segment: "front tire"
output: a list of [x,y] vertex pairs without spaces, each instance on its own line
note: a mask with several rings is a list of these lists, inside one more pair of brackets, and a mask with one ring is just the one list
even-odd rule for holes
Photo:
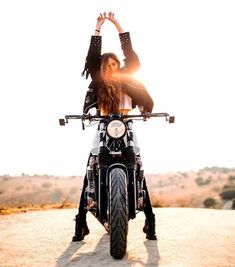
[[110,252],[111,256],[117,259],[123,258],[126,253],[127,244],[128,222],[128,205],[127,182],[127,178],[126,174],[124,170],[120,168],[115,168],[110,171],[109,178],[109,210],[110,214],[109,218],[110,232]]

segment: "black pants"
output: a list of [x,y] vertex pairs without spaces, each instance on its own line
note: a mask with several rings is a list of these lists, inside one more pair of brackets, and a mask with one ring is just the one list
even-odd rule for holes
[[[81,194],[80,203],[78,211],[81,219],[86,219],[86,215],[87,211],[84,207],[84,202],[85,190],[88,184],[88,181],[86,175],[85,175],[84,179],[82,192]],[[147,187],[145,178],[144,177],[143,184],[143,190],[147,191],[146,192],[146,204],[144,208],[144,212],[147,219],[150,218],[153,213],[150,199]]]

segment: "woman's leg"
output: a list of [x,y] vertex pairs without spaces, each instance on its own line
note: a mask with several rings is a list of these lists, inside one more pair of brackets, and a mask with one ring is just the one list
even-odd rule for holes
[[[75,228],[75,234],[73,237],[73,241],[79,241],[83,240],[85,235],[89,234],[89,231],[86,220],[87,209],[85,209],[85,191],[88,184],[87,175],[85,175],[83,183],[83,187],[81,195],[80,200],[78,211],[78,213],[75,217],[75,223],[76,221]],[[99,131],[97,131],[94,138],[92,143],[92,147],[93,149],[98,147],[99,143]],[[88,166],[92,155],[90,152],[87,163],[86,167],[87,166]]]
[[155,215],[153,212],[153,211],[149,195],[145,179],[144,177],[143,184],[143,190],[145,190],[146,194],[146,204],[144,208],[144,212],[146,217],[145,224],[143,228],[144,233],[146,233],[146,238],[150,240],[157,240],[157,238],[155,228]]
[[86,218],[87,211],[84,206],[84,202],[85,190],[87,186],[87,179],[85,174],[83,185],[82,194],[81,192],[80,202],[79,206],[78,213],[75,217],[75,233],[72,240],[74,242],[83,240],[85,236],[89,234],[89,229],[87,225]]
[[78,213],[82,219],[83,217],[85,221],[86,219],[86,215],[87,211],[84,206],[85,202],[85,191],[88,184],[87,176],[85,175],[83,183],[83,186],[81,194],[79,206],[78,211]]
[[[86,219],[87,209],[85,209],[85,191],[88,184],[87,176],[85,175],[83,183],[83,188],[81,194],[79,206],[78,210],[78,214],[75,217],[75,234],[73,237],[72,241],[80,241],[84,239],[85,235],[88,235],[89,233],[89,229],[87,225]],[[88,159],[87,166],[88,164],[90,159],[91,153],[88,158]]]

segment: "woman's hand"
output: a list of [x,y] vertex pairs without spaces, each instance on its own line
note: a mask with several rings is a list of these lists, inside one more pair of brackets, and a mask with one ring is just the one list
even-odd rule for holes
[[98,18],[97,19],[96,27],[95,32],[95,34],[96,36],[100,34],[101,28],[106,19],[107,19],[115,25],[119,33],[124,33],[124,31],[121,26],[117,19],[114,17],[114,13],[110,12],[109,11],[108,16],[106,16],[106,12],[105,12],[102,14],[101,12]]
[[105,12],[102,14],[101,12],[98,18],[97,19],[96,28],[97,30],[101,30],[101,28],[104,22],[105,22],[106,16],[106,12]]
[[110,12],[109,11],[107,19],[113,23],[115,26],[118,22],[114,16],[114,13]]
[[108,15],[107,19],[113,23],[116,27],[119,33],[124,33],[124,31],[121,26],[117,19],[114,17],[114,13],[113,12],[109,12]]

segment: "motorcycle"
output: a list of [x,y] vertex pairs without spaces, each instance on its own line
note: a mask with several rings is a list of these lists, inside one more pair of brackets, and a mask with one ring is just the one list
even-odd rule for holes
[[88,114],[78,115],[66,115],[65,118],[59,119],[59,125],[64,126],[71,119],[80,119],[85,130],[84,121],[88,121],[89,123],[98,122],[98,145],[91,150],[86,171],[88,185],[85,191],[85,196],[84,207],[96,217],[110,234],[110,253],[113,258],[118,259],[122,258],[126,255],[128,228],[128,221],[135,218],[138,212],[143,211],[145,204],[146,193],[143,188],[144,172],[142,165],[139,148],[135,142],[135,136],[133,130],[133,120],[141,119],[144,121],[152,117],[164,117],[170,123],[174,123],[175,118],[167,113],[156,113],[142,112],[136,115],[110,114],[106,116],[101,115],[98,109],[95,115]]

